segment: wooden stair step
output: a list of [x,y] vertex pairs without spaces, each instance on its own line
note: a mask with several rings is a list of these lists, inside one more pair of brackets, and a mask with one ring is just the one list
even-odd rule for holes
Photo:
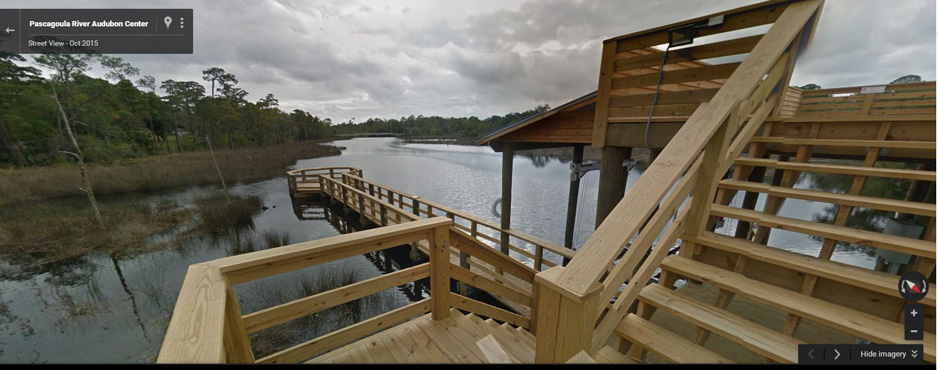
[[523,363],[534,363],[535,357],[535,353],[534,348],[530,346],[515,332],[502,327],[492,319],[488,319],[483,322],[490,330],[490,332],[509,354]]
[[640,300],[672,314],[694,324],[741,345],[757,353],[780,363],[798,363],[798,345],[803,342],[766,327],[754,323],[738,315],[711,305],[702,303],[677,293],[658,284],[651,284],[642,289],[639,295]]
[[766,143],[774,143],[797,146],[805,145],[810,146],[825,146],[875,148],[906,149],[917,149],[934,151],[936,148],[936,142],[932,141],[911,141],[889,140],[858,140],[836,139],[800,139],[781,137],[753,137],[749,142]]
[[597,363],[635,363],[637,362],[626,355],[613,348],[609,346],[603,346],[593,357]]
[[629,314],[620,321],[615,330],[617,334],[663,359],[675,363],[731,363],[730,360],[684,338],[634,314]]
[[749,166],[768,167],[786,170],[800,171],[873,177],[878,177],[925,181],[936,182],[936,172],[932,171],[898,169],[875,167],[867,167],[814,163],[784,162],[770,159],[752,158],[739,158],[734,163],[738,166]]
[[[686,238],[686,240],[718,249],[742,255],[758,260],[824,278],[840,282],[879,293],[902,298],[897,288],[900,276],[841,263],[755,243],[749,240],[731,237],[710,232],[705,232],[701,238]],[[932,307],[936,306],[936,294],[933,290],[929,290],[928,294],[921,302]]]
[[467,315],[462,314],[461,312],[452,308],[450,310],[450,316],[457,325],[473,335],[477,339],[481,339],[490,334],[490,330],[470,320]]
[[931,217],[936,217],[936,204],[930,203],[916,202],[846,194],[840,194],[822,191],[799,189],[777,186],[754,182],[728,179],[719,182],[719,188],[762,193],[772,196],[830,203],[855,207],[863,207],[886,211],[906,213]]
[[923,257],[931,259],[935,259],[936,249],[935,243],[921,240],[840,226],[771,215],[756,211],[715,204],[711,208],[711,215],[757,223],[760,226],[796,232],[853,243],[861,244],[870,246]]
[[504,322],[501,326],[506,332],[508,334],[516,338],[533,350],[536,348],[536,339],[532,336],[526,336],[522,334],[523,332],[516,331],[514,327]]
[[[661,268],[689,278],[711,284],[723,289],[746,297],[757,302],[804,318],[849,334],[881,344],[922,344],[921,341],[904,341],[904,328],[902,324],[884,319],[769,284],[757,281],[736,273],[680,256],[669,256],[661,263]],[[935,333],[925,333],[925,357],[928,362],[935,362]]]

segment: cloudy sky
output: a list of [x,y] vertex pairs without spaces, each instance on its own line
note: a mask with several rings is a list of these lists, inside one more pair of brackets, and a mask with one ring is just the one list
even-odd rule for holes
[[[194,8],[195,52],[191,55],[129,55],[124,58],[158,81],[169,79],[202,81],[201,70],[216,65],[236,75],[251,101],[273,92],[285,110],[302,109],[340,123],[354,118],[357,123],[371,117],[393,118],[411,115],[474,116],[483,117],[528,109],[540,104],[559,105],[596,89],[602,40],[612,37],[752,3],[754,0],[670,0],[666,1],[624,0],[483,0],[461,1],[352,0],[334,1],[133,1],[133,8]],[[902,75],[917,74],[928,80],[935,80],[935,0],[828,0],[813,45],[798,62],[792,84],[816,83],[826,87],[886,83]],[[126,1],[89,1],[4,0],[4,7],[93,8],[121,7]],[[90,73],[100,77],[104,72],[97,68]]]

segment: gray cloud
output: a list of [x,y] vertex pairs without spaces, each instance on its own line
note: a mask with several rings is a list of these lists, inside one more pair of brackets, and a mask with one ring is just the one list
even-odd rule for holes
[[[253,101],[273,92],[280,100],[282,109],[304,109],[339,122],[355,117],[357,122],[372,117],[392,118],[411,115],[486,116],[528,109],[540,103],[556,106],[595,89],[603,39],[751,3],[752,0],[665,1],[567,0],[412,1],[195,1],[135,1],[133,7],[148,8],[170,7],[194,9],[196,37],[194,55],[136,55],[124,57],[159,81],[167,79],[201,81],[201,70],[216,65],[236,74]],[[828,0],[813,45],[799,61],[792,84],[818,83],[825,87],[884,83],[905,74],[918,74],[928,80],[935,80],[934,2],[929,0],[890,2],[871,0]],[[31,1],[13,0],[6,7],[55,7],[100,8],[126,6],[127,2],[114,0]]]

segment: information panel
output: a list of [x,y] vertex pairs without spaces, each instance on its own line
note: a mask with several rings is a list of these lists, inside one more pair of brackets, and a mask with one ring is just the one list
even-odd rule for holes
[[21,54],[88,53],[113,54],[193,54],[193,9],[0,9],[0,51]]

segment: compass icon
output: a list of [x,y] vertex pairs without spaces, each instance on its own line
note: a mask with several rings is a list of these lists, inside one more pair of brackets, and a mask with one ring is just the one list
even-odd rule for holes
[[910,301],[918,301],[922,299],[927,295],[929,287],[926,277],[922,274],[913,270],[903,275],[899,281],[898,289],[903,298]]

